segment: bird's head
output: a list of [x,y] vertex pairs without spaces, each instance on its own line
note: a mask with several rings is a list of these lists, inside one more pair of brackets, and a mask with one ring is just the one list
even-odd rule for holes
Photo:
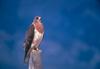
[[41,23],[41,17],[39,16],[35,16],[33,20],[32,24],[37,23]]
[[35,16],[34,21],[37,21],[35,22],[40,21],[41,21],[41,17],[39,16]]
[[35,19],[37,20],[41,20],[41,17],[40,16],[36,16]]

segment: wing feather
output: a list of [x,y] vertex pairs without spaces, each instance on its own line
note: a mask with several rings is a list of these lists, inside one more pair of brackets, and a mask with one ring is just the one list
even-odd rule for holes
[[31,25],[28,30],[26,34],[24,45],[25,49],[24,62],[27,63],[29,58],[29,54],[27,57],[27,54],[29,50],[31,47],[32,42],[34,37],[34,25]]

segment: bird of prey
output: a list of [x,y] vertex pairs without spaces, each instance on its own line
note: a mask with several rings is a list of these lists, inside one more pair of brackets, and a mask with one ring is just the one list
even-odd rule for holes
[[39,50],[39,46],[41,42],[41,41],[43,38],[44,32],[44,28],[42,23],[41,22],[41,17],[40,16],[36,16],[33,21],[26,34],[26,37],[24,43],[25,54],[24,57],[24,62],[27,63],[29,62],[30,54],[32,50]]

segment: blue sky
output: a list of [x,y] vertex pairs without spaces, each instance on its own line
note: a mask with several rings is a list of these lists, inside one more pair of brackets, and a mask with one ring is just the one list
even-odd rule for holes
[[44,39],[41,44],[42,54],[41,56],[42,58],[43,69],[100,69],[100,30],[99,32],[100,26],[100,1],[98,0],[0,0],[0,69],[27,69],[27,64],[26,66],[23,62],[24,51],[22,45],[23,47],[24,36],[25,38],[25,33],[29,26],[32,22],[34,17],[37,16],[37,15],[42,17],[42,21],[45,29],[45,32]]

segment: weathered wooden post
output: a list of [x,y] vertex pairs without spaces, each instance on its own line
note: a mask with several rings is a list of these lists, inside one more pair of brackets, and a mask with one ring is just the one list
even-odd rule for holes
[[41,60],[41,50],[32,50],[32,52],[30,54],[29,65],[29,69],[42,69]]

